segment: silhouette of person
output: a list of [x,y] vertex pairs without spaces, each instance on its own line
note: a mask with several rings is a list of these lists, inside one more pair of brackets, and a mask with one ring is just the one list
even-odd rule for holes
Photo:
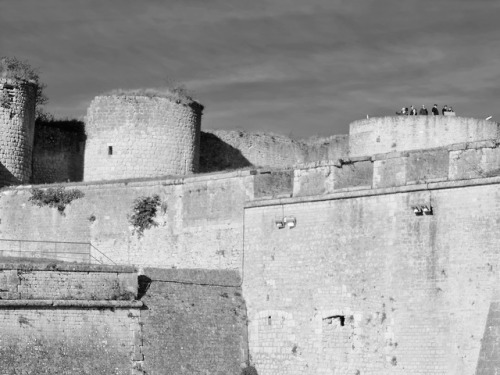
[[425,105],[422,105],[422,107],[419,111],[419,115],[428,115],[428,111],[425,107]]
[[435,115],[439,115],[438,105],[436,104],[435,103],[432,109],[432,114]]

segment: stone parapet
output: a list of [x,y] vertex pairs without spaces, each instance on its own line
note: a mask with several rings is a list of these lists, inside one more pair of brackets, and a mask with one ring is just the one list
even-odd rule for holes
[[494,177],[500,175],[500,149],[496,140],[483,141],[452,144],[445,147],[419,150],[402,151],[398,152],[394,151],[383,154],[376,154],[371,157],[367,156],[353,157],[334,161],[311,164],[297,167],[294,172],[293,191],[293,196],[309,196],[333,193],[338,191],[358,189],[375,189],[435,182]]
[[482,141],[495,140],[499,139],[499,124],[495,122],[471,118],[447,116],[397,116],[366,119],[357,121],[350,124],[349,146],[349,153],[350,157],[366,155],[441,147],[452,144]]

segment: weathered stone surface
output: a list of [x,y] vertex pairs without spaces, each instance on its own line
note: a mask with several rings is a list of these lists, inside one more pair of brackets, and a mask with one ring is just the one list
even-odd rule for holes
[[409,154],[407,166],[407,176],[406,178],[408,183],[416,183],[431,182],[443,180],[446,180],[448,176],[449,162],[449,154],[448,150],[441,150],[437,151],[430,151],[414,152]]
[[449,171],[450,179],[465,179],[491,177],[500,175],[500,148],[484,148],[480,149],[472,149],[450,152],[450,162]]
[[[196,275],[200,270],[193,274],[195,278],[190,281],[186,278],[188,271],[184,272],[183,281],[163,281],[172,276],[176,279],[179,275],[168,275],[169,270],[149,272],[146,268],[145,276],[152,279],[146,294],[142,300],[148,308],[141,313],[142,334],[144,338],[142,352],[144,356],[144,368],[148,374],[194,374],[198,373],[215,374],[241,374],[241,368],[247,359],[246,322],[246,310],[240,286],[221,286],[210,281],[233,279],[235,274],[224,275],[225,271],[213,271],[203,279]],[[164,274],[160,282],[155,277],[160,274]]]
[[291,196],[293,187],[293,170],[289,170],[285,171],[269,171],[264,173],[262,172],[254,176],[254,195],[256,198],[265,197],[275,197],[281,195],[286,195]]
[[108,271],[120,271],[124,267],[107,267],[79,266],[79,270],[61,271],[58,267],[70,269],[69,265],[57,264],[50,271],[41,265],[33,264],[31,268],[24,264],[16,265],[10,262],[0,273],[0,290],[15,289],[18,299],[14,299],[14,293],[8,296],[0,295],[0,366],[2,373],[11,374],[106,374],[129,375],[132,368],[136,366],[139,356],[132,358],[130,353],[141,353],[142,344],[133,338],[141,336],[140,313],[143,303],[135,300],[137,293],[137,274],[132,272],[103,272],[106,267]]
[[334,176],[334,189],[340,189],[354,187],[371,187],[373,179],[373,163],[370,161],[362,161],[353,163],[345,164],[340,168],[336,168],[333,170]]
[[378,188],[398,186],[405,185],[407,180],[407,173],[408,157],[401,157],[399,158],[391,158],[383,160],[378,160],[374,162],[373,183],[373,188]]

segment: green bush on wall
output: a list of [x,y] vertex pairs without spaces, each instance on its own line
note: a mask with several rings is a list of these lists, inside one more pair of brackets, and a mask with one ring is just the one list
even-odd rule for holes
[[133,234],[137,233],[138,237],[142,237],[144,230],[154,227],[158,226],[158,224],[154,219],[158,210],[161,205],[161,200],[158,195],[154,195],[150,197],[140,197],[134,200],[132,210],[133,214],[129,218],[129,222],[134,228]]
[[45,190],[37,188],[33,188],[31,191],[32,196],[28,199],[34,205],[41,207],[46,206],[56,208],[60,212],[58,213],[64,214],[64,211],[67,205],[71,203],[73,200],[81,198],[85,195],[83,192],[77,189],[72,189],[66,190],[64,187],[60,186],[55,188],[49,188]]

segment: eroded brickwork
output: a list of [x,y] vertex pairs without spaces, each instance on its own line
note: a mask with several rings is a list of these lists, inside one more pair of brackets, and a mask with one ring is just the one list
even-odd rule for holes
[[177,103],[170,98],[139,96],[112,96],[97,96],[91,103],[87,113],[86,124],[87,138],[85,152],[84,181],[91,181],[141,177],[151,177],[169,175],[183,175],[196,172],[198,168],[201,107],[197,103],[189,104]]
[[124,374],[143,374],[141,368],[143,361],[140,316],[141,302],[133,301],[137,295],[137,275],[132,268],[120,267],[89,266],[50,263],[12,264],[0,264],[0,372],[8,374]]
[[35,101],[36,85],[23,81],[0,78],[0,186],[24,184],[30,182],[34,132],[35,110]]

